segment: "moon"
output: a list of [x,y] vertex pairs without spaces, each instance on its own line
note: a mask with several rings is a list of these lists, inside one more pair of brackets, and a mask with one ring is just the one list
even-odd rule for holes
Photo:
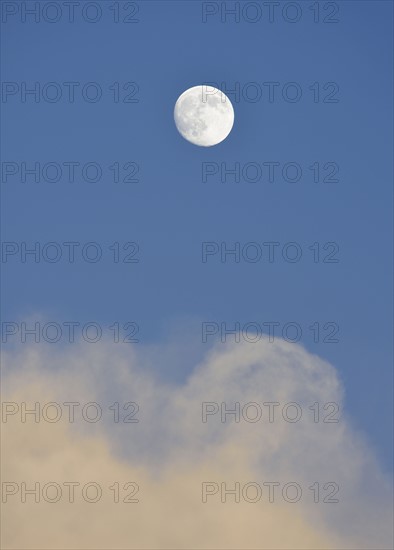
[[234,123],[234,110],[230,100],[223,92],[211,86],[203,85],[199,85],[188,89],[181,94],[176,102],[174,110],[174,118],[177,129],[182,136],[188,141],[198,146],[208,147],[213,146],[221,142],[229,135]]

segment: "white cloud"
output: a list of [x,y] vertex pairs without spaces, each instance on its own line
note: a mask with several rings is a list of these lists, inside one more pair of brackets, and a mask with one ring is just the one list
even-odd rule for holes
[[[99,503],[91,504],[82,501],[49,503],[20,502],[20,494],[13,496],[3,506],[4,524],[3,545],[8,548],[76,548],[194,548],[392,548],[389,480],[385,479],[370,448],[352,428],[348,419],[343,416],[343,388],[333,367],[297,345],[277,340],[273,343],[244,344],[220,346],[209,353],[184,385],[166,384],[142,368],[144,357],[107,343],[65,347],[60,354],[50,347],[30,346],[5,356],[3,371],[4,378],[3,401],[45,404],[50,401],[97,402],[102,406],[103,419],[95,424],[82,421],[70,424],[63,419],[57,423],[21,421],[19,413],[9,417],[3,425],[3,481],[30,482],[97,481],[106,491]],[[260,502],[221,503],[219,494],[209,498],[206,504],[201,503],[201,484],[205,481],[229,484],[255,482],[261,485],[265,482],[298,482],[304,492],[296,504],[277,498],[274,504],[267,502],[266,493]],[[201,422],[202,402],[226,403],[228,408],[253,402],[260,405],[264,416],[254,424],[245,420],[221,422],[219,413]],[[116,482],[138,481],[141,502],[137,504],[112,503],[109,486]],[[114,423],[108,406],[116,401],[121,404],[132,401],[139,403],[138,424]],[[330,401],[339,405],[338,423],[313,422],[313,411],[308,408],[316,402],[323,406]],[[313,492],[309,488],[315,481],[321,484],[321,498],[326,495],[322,487],[325,482],[334,482],[339,486],[338,503],[313,503]],[[296,401],[303,414],[297,423],[286,422],[281,415],[283,405]],[[279,402],[274,422],[269,424],[267,402]]]

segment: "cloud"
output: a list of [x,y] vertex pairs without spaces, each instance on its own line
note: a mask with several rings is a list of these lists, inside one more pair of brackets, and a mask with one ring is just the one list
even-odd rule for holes
[[[343,388],[334,367],[297,345],[277,340],[273,343],[224,345],[213,348],[184,384],[165,383],[165,373],[159,379],[143,368],[146,351],[132,352],[114,344],[76,345],[57,351],[52,347],[30,346],[5,354],[3,362],[3,400],[12,412],[2,424],[2,478],[11,493],[3,505],[3,546],[10,549],[109,549],[188,549],[392,548],[390,481],[384,477],[369,445],[354,429],[343,411]],[[296,482],[303,493],[297,502],[288,502],[281,493],[285,484]],[[45,483],[57,483],[61,490],[58,502],[45,501]],[[39,423],[30,414],[23,423],[21,413],[23,401],[31,409],[36,401],[40,406]],[[22,481],[30,489],[39,482],[39,503],[30,495],[21,503]],[[91,401],[100,406],[102,418],[94,423],[82,418],[94,417],[95,407],[85,407]],[[98,486],[103,493],[97,503],[87,502],[81,497],[85,486],[87,498],[93,498]],[[223,503],[224,488],[235,489],[239,482],[240,503],[229,493]],[[57,401],[62,415],[58,422],[48,422],[60,410],[43,405]],[[69,423],[67,402],[76,402],[74,423]],[[203,482],[212,484],[204,488],[217,492],[202,502]],[[48,486],[47,501],[56,497],[57,485]],[[274,502],[269,502],[269,482],[281,484],[274,488]],[[78,482],[72,503],[67,482]],[[323,502],[336,487],[338,502]],[[236,409],[238,417],[226,415],[226,409]],[[203,403],[210,414],[202,422]],[[128,414],[139,423],[122,422]],[[261,499],[251,503],[260,487]],[[133,404],[124,410],[124,403],[137,402],[139,410]],[[288,500],[293,498],[295,485],[291,485]],[[119,482],[119,502],[114,502],[117,486]],[[128,496],[140,502],[122,502]],[[299,421],[290,422],[301,410]],[[118,412],[120,422],[113,422]],[[339,422],[322,422],[331,418]]]

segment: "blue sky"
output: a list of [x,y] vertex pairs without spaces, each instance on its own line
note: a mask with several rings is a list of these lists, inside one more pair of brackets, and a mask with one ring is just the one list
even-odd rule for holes
[[[74,23],[68,23],[65,12],[58,23],[23,21],[19,12],[2,24],[2,81],[23,85],[55,83],[78,82],[75,102],[70,104],[65,95],[57,102],[22,100],[19,91],[2,99],[2,160],[15,163],[96,162],[105,172],[100,182],[68,181],[65,169],[59,183],[22,181],[18,174],[2,181],[2,241],[100,243],[104,259],[94,264],[78,259],[75,263],[21,262],[18,253],[3,263],[2,318],[18,322],[40,316],[53,321],[94,321],[106,326],[116,322],[136,321],[140,327],[140,346],[164,342],[174,334],[180,351],[166,371],[156,365],[164,379],[184,380],[208,346],[201,344],[201,322],[297,322],[305,329],[301,344],[337,367],[346,389],[346,406],[357,427],[367,432],[387,469],[391,465],[392,393],[392,3],[383,1],[339,1],[339,23],[314,23],[311,2],[298,2],[302,9],[301,21],[289,24],[280,14],[269,24],[266,11],[257,23],[223,21],[215,14],[202,23],[202,2],[139,1],[138,23],[113,23],[110,2],[102,1],[102,19],[95,24],[84,21],[78,7]],[[181,139],[172,120],[175,101],[186,88],[213,81],[225,91],[254,82],[264,91],[260,101],[235,100],[229,92],[235,111],[235,123],[229,138],[214,148],[198,148]],[[217,258],[201,263],[201,242],[298,242],[304,254],[300,262],[223,263]],[[271,163],[297,162],[304,172],[300,182],[273,181],[222,183],[217,177],[202,183],[202,163]],[[317,321],[339,324],[339,344],[314,343],[307,327]],[[309,165],[334,161],[339,167],[339,183],[314,183]],[[112,243],[138,242],[140,263],[113,263]],[[314,263],[309,248],[314,242],[339,244],[338,263]],[[137,183],[114,183],[108,166],[135,162],[139,167]],[[113,102],[113,82],[138,84],[135,103]],[[337,83],[336,103],[314,102],[311,84]],[[78,91],[88,82],[98,83],[104,95],[95,103],[86,102]],[[288,82],[296,82],[302,91],[301,100],[295,103],[284,101],[281,91]],[[266,82],[280,82],[275,102],[269,103]]]

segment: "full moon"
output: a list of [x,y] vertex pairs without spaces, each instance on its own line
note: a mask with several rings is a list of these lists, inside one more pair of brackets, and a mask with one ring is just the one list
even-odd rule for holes
[[233,127],[234,119],[234,110],[230,100],[223,92],[211,86],[204,85],[200,85],[188,89],[180,95],[175,105],[174,112],[174,118],[176,126],[180,134],[187,140],[195,145],[207,147],[215,145],[223,141],[228,135]]

